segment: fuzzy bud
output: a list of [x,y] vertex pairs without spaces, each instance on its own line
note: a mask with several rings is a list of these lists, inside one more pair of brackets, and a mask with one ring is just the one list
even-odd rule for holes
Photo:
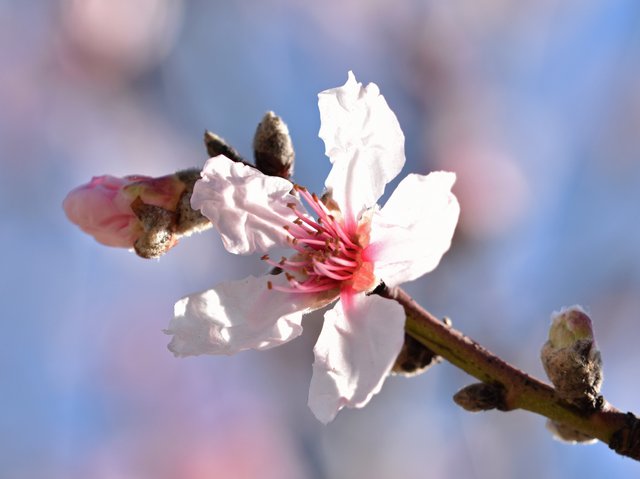
[[476,412],[496,409],[504,411],[507,410],[505,395],[505,390],[503,386],[499,384],[489,383],[474,383],[463,388],[453,396],[454,402],[466,410],[472,412]]
[[591,320],[581,307],[574,306],[553,314],[548,340],[544,345],[541,352],[541,358],[546,374],[554,385],[557,393],[564,400],[581,408],[596,409],[600,403],[599,394],[602,382],[602,360],[595,342]]
[[230,145],[222,138],[214,133],[206,130],[204,136],[204,141],[208,156],[211,158],[222,155],[233,161],[248,164],[237,151],[237,150]]
[[405,339],[401,350],[391,370],[393,374],[403,375],[409,377],[423,373],[433,365],[441,362],[442,358],[425,346],[409,335],[405,333]]
[[546,420],[546,427],[552,434],[555,439],[564,442],[571,444],[592,444],[597,442],[597,439],[576,430],[570,427],[558,422],[550,420]]
[[292,143],[287,126],[282,119],[269,110],[264,116],[257,128],[254,138],[253,146],[256,165],[257,169],[266,175],[277,176],[287,179],[293,174],[295,155]]

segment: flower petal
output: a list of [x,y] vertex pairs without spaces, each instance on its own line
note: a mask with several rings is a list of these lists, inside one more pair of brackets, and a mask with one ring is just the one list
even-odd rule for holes
[[309,394],[309,406],[317,418],[324,423],[329,423],[343,406],[361,408],[378,392],[397,357],[403,344],[405,315],[404,310],[397,302],[374,295],[366,296],[362,293],[347,297],[343,294],[341,300],[325,314],[325,321],[314,350],[315,356],[312,379]]
[[265,175],[253,167],[235,162],[221,155],[207,160],[202,172],[202,178],[196,182],[190,203],[194,209],[199,210],[210,220],[220,233],[225,247],[229,252],[237,254],[248,254],[257,251],[265,252],[275,245],[281,245],[286,243],[287,232],[282,228],[297,217],[286,204],[294,203],[298,209],[304,211],[298,199],[290,193],[293,187],[292,183],[283,178]]
[[364,208],[373,206],[383,193],[386,184],[399,173],[405,163],[404,148],[404,136],[395,115],[379,92],[377,85],[371,83],[364,87],[358,82],[351,71],[344,86],[324,91],[319,94],[319,107],[321,118],[321,127],[319,133],[325,144],[325,151],[334,165],[325,183],[348,221],[355,221]]
[[443,254],[449,249],[459,214],[459,204],[451,189],[455,181],[455,174],[447,172],[435,172],[425,175],[409,174],[398,186],[384,207],[373,215],[371,225],[370,242],[365,254],[366,260],[375,262],[375,275],[391,287],[415,279],[432,270],[437,266]]
[[302,331],[301,322],[303,314],[326,305],[332,299],[315,294],[301,294],[287,293],[268,289],[268,281],[284,285],[287,279],[282,275],[268,275],[260,277],[250,276],[242,280],[223,282],[211,289],[185,297],[176,303],[173,317],[165,333],[174,335],[168,347],[177,356],[189,356],[203,354],[233,354],[246,349],[267,349],[284,343],[298,336]]

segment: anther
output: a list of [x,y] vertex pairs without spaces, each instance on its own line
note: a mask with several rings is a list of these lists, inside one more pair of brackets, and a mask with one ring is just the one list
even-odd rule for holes
[[260,260],[266,261],[270,259],[268,254],[263,255],[260,259],[262,259]]
[[267,285],[268,290],[272,290],[273,289],[273,285],[271,281],[269,281],[268,280]]

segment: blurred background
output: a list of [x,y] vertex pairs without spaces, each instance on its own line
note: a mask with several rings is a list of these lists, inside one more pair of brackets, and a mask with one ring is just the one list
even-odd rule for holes
[[392,377],[364,410],[345,410],[326,428],[316,421],[306,406],[313,346],[321,324],[321,312],[305,318],[305,335],[284,346],[262,353],[176,359],[166,350],[166,328],[176,299],[226,279],[238,279],[264,268],[258,260],[228,256],[213,231],[184,240],[161,260],[143,260],[128,251],[103,247],[66,220],[60,204],[68,190],[102,173],[157,175],[204,164],[203,130],[216,131],[249,158],[254,130],[265,110],[274,110],[287,121],[297,152],[296,181],[320,192],[329,167],[318,133],[317,92],[343,84],[350,68],[362,82],[377,82],[406,134],[407,173],[443,169],[455,171],[462,215],[452,248],[436,271],[406,287],[422,304],[515,365],[543,378],[538,356],[553,311],[579,302],[591,313],[605,364],[604,396],[620,409],[640,412],[640,316],[640,3],[633,0],[409,0],[243,1],[168,0],[0,0],[0,254],[3,345],[0,349],[0,477],[11,479],[339,479],[636,477],[640,466],[609,451],[605,445],[569,446],[553,440],[540,417],[523,412],[468,414],[454,405],[450,397],[472,379],[445,363],[414,379]]

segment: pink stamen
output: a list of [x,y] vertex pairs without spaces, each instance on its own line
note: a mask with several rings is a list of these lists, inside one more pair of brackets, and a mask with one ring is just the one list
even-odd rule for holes
[[350,258],[351,259],[357,258],[358,254],[358,251],[351,248],[347,248],[344,244],[340,243],[335,246],[337,246],[336,251],[342,255],[342,256],[346,256]]
[[294,209],[294,213],[297,215],[299,219],[307,224],[317,231],[322,232],[327,231],[317,222],[315,222],[307,217],[296,209]]
[[283,227],[291,236],[296,238],[301,237],[307,237],[310,233],[309,231],[302,226],[297,224],[293,221],[292,224],[283,226]]
[[290,246],[292,248],[300,252],[301,253],[308,253],[308,249],[302,246],[297,244],[298,240],[295,238],[287,237],[287,242]]
[[358,262],[339,257],[334,255],[334,256],[329,256],[328,261],[341,265],[349,267],[358,267]]
[[299,243],[311,245],[316,245],[324,247],[328,246],[327,245],[327,241],[317,240],[318,239],[299,238]]
[[299,186],[297,189],[302,197],[304,198],[314,211],[319,217],[325,219],[329,214],[329,213],[325,206],[320,202],[316,194],[311,195],[307,190]]
[[290,269],[291,268],[300,269],[304,267],[308,264],[308,262],[302,261],[292,261],[285,258],[283,258],[279,263],[278,261],[278,265],[284,268]]
[[346,272],[351,273],[353,269],[354,268],[350,268],[340,265],[331,264],[328,262],[329,258],[325,259],[327,260],[321,261],[314,259],[313,263],[314,265],[319,264],[321,264],[323,269],[326,269],[330,271],[337,272]]
[[268,288],[288,293],[315,293],[352,287],[354,281],[363,283],[356,278],[363,262],[361,257],[363,250],[354,234],[349,234],[352,228],[345,227],[344,220],[336,218],[314,193],[312,194],[302,186],[295,185],[294,188],[317,216],[314,221],[304,210],[300,210],[298,203],[288,203],[287,205],[297,217],[283,228],[288,232],[287,242],[298,253],[290,259],[284,257],[279,261],[272,261],[267,254],[261,258],[269,264],[282,270],[288,282],[287,286],[281,286],[268,282]]
[[324,275],[333,279],[339,284],[343,281],[346,281],[352,279],[352,275],[338,275],[328,271],[323,273]]
[[332,225],[334,226],[337,233],[344,242],[350,246],[353,247],[357,248],[358,246],[350,239],[345,231],[342,227],[339,222],[337,222],[333,216],[329,216],[332,221]]
[[274,285],[269,289],[290,293],[312,293],[328,291],[337,287],[334,285],[329,285],[314,287],[307,287],[303,289],[298,286],[292,287],[287,287],[281,286]]
[[297,271],[301,271],[306,265],[306,263],[301,263],[299,267],[286,262],[281,261],[277,262],[270,259],[268,255],[264,255],[261,260],[274,267],[279,268],[283,270]]
[[342,275],[337,274],[324,266],[322,263],[314,262],[314,271],[321,276],[325,276],[338,281],[342,281],[347,280],[352,278],[352,274]]

